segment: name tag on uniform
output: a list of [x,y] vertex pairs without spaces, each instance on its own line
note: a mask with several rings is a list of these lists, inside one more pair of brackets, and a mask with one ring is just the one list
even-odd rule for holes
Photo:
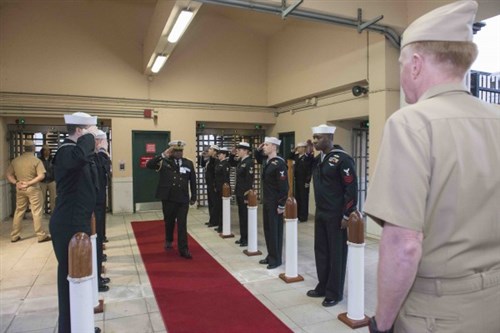
[[191,170],[189,168],[185,167],[180,167],[180,173],[183,174],[191,172]]

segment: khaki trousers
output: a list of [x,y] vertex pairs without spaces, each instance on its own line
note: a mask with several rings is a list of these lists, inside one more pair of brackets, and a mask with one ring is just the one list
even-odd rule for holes
[[[56,190],[56,185],[55,181],[53,181],[49,183],[45,183],[41,182],[39,183],[41,188],[42,194],[42,209],[44,208],[46,203],[47,191],[49,192],[49,195],[50,205],[49,207],[51,215],[54,211],[56,200],[56,195],[57,197]],[[46,211],[44,209],[42,213]]]
[[441,280],[433,279],[423,279],[423,283],[418,277],[415,283],[400,311],[394,327],[396,333],[470,333],[474,332],[481,333],[500,333],[500,270],[483,273],[478,273],[466,278]]
[[40,187],[37,185],[28,187],[26,190],[17,190],[16,195],[16,208],[13,220],[13,226],[11,234],[11,240],[17,239],[20,235],[22,228],[22,221],[29,204],[30,204],[33,218],[34,230],[39,241],[44,239],[47,235],[45,231],[42,228],[42,193]]

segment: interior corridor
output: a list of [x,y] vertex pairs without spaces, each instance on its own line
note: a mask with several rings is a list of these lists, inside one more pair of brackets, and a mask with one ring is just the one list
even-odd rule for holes
[[[234,243],[237,238],[222,239],[212,228],[207,228],[204,223],[208,220],[207,208],[190,208],[188,219],[188,231],[193,238],[254,295],[292,330],[297,333],[350,332],[354,331],[337,319],[338,314],[347,311],[347,296],[336,306],[327,309],[321,305],[322,299],[306,297],[307,290],[314,288],[317,282],[314,259],[313,240],[314,223],[312,216],[307,223],[298,223],[298,272],[306,281],[287,284],[277,276],[285,271],[285,264],[275,270],[268,270],[257,262],[266,254],[261,218],[261,207],[259,207],[259,248],[263,256],[248,257],[242,253],[243,249]],[[49,333],[57,332],[57,312],[56,261],[51,242],[37,243],[29,214],[23,221],[22,241],[10,243],[11,219],[3,221],[0,226],[0,333],[26,332]],[[127,333],[168,332],[168,327],[163,323],[131,226],[130,221],[157,220],[163,218],[160,210],[126,215],[107,215],[107,236],[109,240],[106,251],[109,260],[105,263],[106,275],[111,279],[109,292],[99,294],[104,300],[104,312],[95,316],[96,324],[106,333]],[[367,238],[365,250],[365,314],[371,317],[374,313],[376,300],[376,270],[378,258],[378,241]],[[238,237],[236,207],[232,206],[232,232]],[[48,217],[44,216],[44,227],[48,228]],[[365,326],[355,332],[369,332]],[[197,257],[192,262],[195,266]]]

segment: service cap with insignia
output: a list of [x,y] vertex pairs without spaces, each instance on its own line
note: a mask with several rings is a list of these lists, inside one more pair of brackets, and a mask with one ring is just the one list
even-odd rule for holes
[[174,140],[169,142],[169,146],[175,150],[183,150],[185,145],[186,145],[186,142],[182,140]]

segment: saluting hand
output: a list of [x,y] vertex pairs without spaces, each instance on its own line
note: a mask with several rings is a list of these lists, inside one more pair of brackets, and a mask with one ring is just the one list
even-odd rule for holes
[[170,146],[169,148],[165,150],[162,154],[167,158],[171,157],[173,150],[172,146],[171,148]]

